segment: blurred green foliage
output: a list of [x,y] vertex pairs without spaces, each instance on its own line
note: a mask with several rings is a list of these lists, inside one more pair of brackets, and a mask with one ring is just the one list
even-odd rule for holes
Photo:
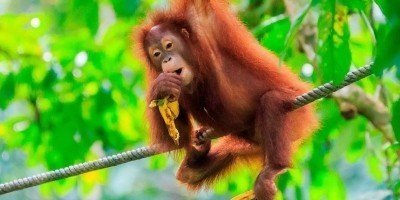
[[[130,38],[133,29],[150,11],[165,6],[165,1],[145,0],[29,0],[0,0],[0,134],[3,159],[6,152],[18,149],[27,154],[26,169],[43,165],[50,170],[96,158],[140,145],[145,145],[147,128],[144,116],[144,95],[145,91],[144,68],[131,50],[132,42]],[[400,192],[400,143],[400,36],[400,0],[323,0],[301,1],[296,13],[288,9],[291,1],[265,0],[233,1],[233,8],[263,46],[276,53],[302,78],[316,85],[329,81],[340,83],[348,71],[373,61],[373,69],[376,74],[357,83],[368,95],[376,94],[392,114],[390,134],[378,129],[369,121],[361,116],[351,120],[343,119],[336,101],[332,98],[323,99],[317,105],[322,125],[320,130],[304,144],[295,157],[296,165],[279,179],[279,199],[344,199],[358,195],[352,190],[361,184],[358,192],[389,191],[388,198],[399,198]],[[87,195],[97,186],[106,184],[110,175],[105,170],[40,186],[42,198],[49,198],[54,195],[62,197],[76,187],[80,188],[78,193],[83,196]],[[256,172],[245,168],[219,183],[214,187],[215,198],[227,197],[239,194],[252,188]],[[310,26],[314,36],[306,39],[311,40],[311,50],[316,55],[311,58],[300,38],[304,33],[304,26]],[[166,155],[149,159],[149,168],[157,171],[168,167]],[[17,173],[0,177],[1,183],[18,177]],[[148,189],[152,195],[169,192]],[[360,174],[359,168],[368,170],[366,174]],[[369,187],[370,182],[377,187]]]

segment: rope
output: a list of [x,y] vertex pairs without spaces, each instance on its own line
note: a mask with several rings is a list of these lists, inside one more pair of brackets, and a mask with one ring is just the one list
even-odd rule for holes
[[301,107],[305,105],[313,102],[316,100],[323,98],[344,87],[362,79],[370,75],[371,75],[371,64],[366,66],[365,66],[355,71],[349,72],[346,76],[344,80],[341,84],[336,86],[331,82],[325,84],[314,89],[309,92],[304,94],[297,97],[296,98],[294,102],[295,109]]
[[[169,151],[159,151],[156,146],[150,146],[148,147],[144,147],[109,156],[93,161],[86,162],[55,170],[31,176],[0,184],[0,195],[27,188],[43,184],[49,182],[74,176],[93,171],[118,165],[132,161],[141,159],[164,153]],[[295,108],[299,108],[316,100],[325,97],[334,92],[346,86],[370,75],[371,73],[371,65],[368,65],[357,70],[347,74],[343,83],[335,87],[332,82],[323,85],[316,88],[309,92],[297,97],[294,102]],[[170,151],[176,150],[174,149]]]
[[45,183],[74,176],[92,171],[110,167],[152,156],[166,152],[157,151],[155,146],[148,147],[144,147],[133,150],[128,151],[114,155],[105,157],[97,160],[74,165],[67,167],[48,172],[14,180],[6,183],[0,184],[0,195],[19,190],[39,185]]

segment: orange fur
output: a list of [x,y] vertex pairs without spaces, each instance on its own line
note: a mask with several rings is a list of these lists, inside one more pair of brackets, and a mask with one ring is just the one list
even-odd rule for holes
[[[258,199],[269,199],[273,194],[272,186],[269,181],[274,179],[278,171],[290,166],[292,152],[296,150],[298,143],[310,135],[318,127],[318,122],[311,104],[291,112],[291,104],[294,98],[310,89],[309,85],[302,81],[285,66],[279,66],[279,59],[272,53],[262,47],[240,21],[230,12],[226,1],[216,0],[176,0],[171,2],[171,9],[155,12],[138,30],[136,39],[141,56],[146,61],[149,81],[154,80],[158,75],[147,55],[144,42],[147,34],[153,26],[164,24],[176,29],[185,28],[189,33],[189,38],[185,40],[186,47],[191,56],[190,64],[195,74],[194,83],[195,87],[193,94],[182,94],[179,100],[183,115],[178,121],[180,131],[184,134],[182,146],[186,148],[187,153],[178,173],[178,179],[184,182],[191,189],[197,190],[203,186],[208,186],[235,166],[238,160],[246,160],[250,158],[258,158],[264,166],[256,182],[255,192]],[[214,136],[224,136],[210,150],[206,156],[199,157],[196,166],[189,163],[190,158],[197,153],[191,147],[193,128],[188,119],[190,115],[201,125],[215,129]],[[173,141],[169,138],[164,125],[158,112],[148,109],[151,138],[152,143],[160,144],[165,148],[173,148]]]

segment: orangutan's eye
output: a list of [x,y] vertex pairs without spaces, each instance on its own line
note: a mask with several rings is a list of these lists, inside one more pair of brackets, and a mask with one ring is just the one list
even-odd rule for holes
[[161,52],[159,51],[155,51],[153,54],[154,57],[156,58],[160,56],[161,54]]
[[166,49],[169,50],[171,48],[172,48],[173,45],[172,42],[168,42],[166,45]]

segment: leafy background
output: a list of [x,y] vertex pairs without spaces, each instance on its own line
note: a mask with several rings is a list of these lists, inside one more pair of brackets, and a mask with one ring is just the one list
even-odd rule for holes
[[[166,1],[139,0],[0,0],[0,181],[4,182],[47,170],[51,170],[146,145],[147,131],[146,120],[143,115],[145,86],[144,69],[131,50],[132,43],[130,39],[132,27],[140,22],[148,12],[166,6]],[[317,85],[330,81],[340,83],[347,72],[372,62],[375,75],[362,80],[348,89],[316,103],[322,125],[320,130],[306,141],[295,157],[296,165],[278,180],[279,192],[277,199],[397,199],[400,194],[400,68],[400,0],[299,0],[237,0],[232,2],[232,8],[260,42],[264,46],[277,54],[303,79]],[[226,199],[251,189],[256,173],[245,168],[233,176],[221,181],[211,190],[194,194],[188,192],[173,179],[177,163],[164,155],[82,175],[5,195],[0,199]]]

